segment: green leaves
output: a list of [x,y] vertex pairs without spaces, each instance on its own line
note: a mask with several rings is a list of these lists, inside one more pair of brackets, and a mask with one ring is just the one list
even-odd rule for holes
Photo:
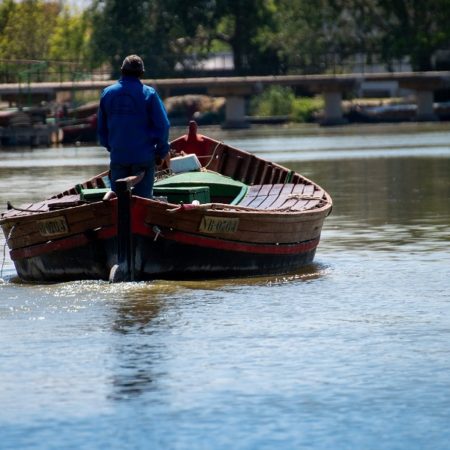
[[57,0],[0,0],[0,58],[10,60],[64,60],[89,68],[110,67],[114,76],[118,76],[121,60],[130,53],[138,53],[145,59],[148,77],[177,76],[184,74],[175,70],[189,65],[192,60],[200,61],[212,51],[232,51],[236,75],[262,74],[339,72],[349,70],[356,57],[386,63],[388,67],[396,61],[409,59],[414,70],[428,70],[433,67],[433,56],[437,50],[447,48],[450,41],[450,0],[232,0],[101,0],[93,0],[90,7],[81,12],[61,7],[65,3]]
[[49,36],[51,36],[54,30],[59,7],[56,3],[45,3],[40,0],[25,0],[19,3],[6,5],[6,13],[3,8],[3,27],[1,31],[0,42],[0,57],[7,59],[43,59],[48,56],[49,44]]

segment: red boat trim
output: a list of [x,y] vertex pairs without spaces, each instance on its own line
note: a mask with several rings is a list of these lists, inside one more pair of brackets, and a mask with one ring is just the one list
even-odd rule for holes
[[48,242],[10,251],[10,256],[13,261],[37,256],[41,254],[55,251],[66,250],[73,248],[82,246],[88,243],[90,241],[85,235],[81,234],[55,241],[48,241]]
[[[319,242],[320,237],[310,240],[298,243],[290,244],[259,244],[247,243],[218,239],[195,235],[178,231],[164,230],[158,239],[164,239],[191,246],[246,253],[279,255],[298,254],[310,251],[316,248]],[[13,261],[38,256],[42,254],[58,251],[68,250],[85,245],[97,239],[106,240],[115,236],[116,232],[115,227],[109,227],[98,230],[95,235],[89,236],[85,234],[79,234],[65,238],[10,251],[10,256]],[[145,233],[141,229],[139,234],[149,237],[154,237],[153,231],[147,229]]]
[[13,261],[28,258],[35,257],[45,253],[51,253],[49,252],[68,250],[85,245],[90,242],[97,239],[108,239],[112,237],[117,233],[114,227],[108,227],[98,231],[91,237],[84,234],[79,234],[53,241],[48,241],[44,243],[35,245],[28,247],[12,250],[10,252],[10,256]]
[[310,251],[316,248],[319,242],[320,237],[310,240],[293,244],[253,244],[205,237],[176,231],[165,231],[160,234],[165,239],[172,240],[184,244],[200,247],[205,247],[222,250],[258,254],[272,254],[276,255],[287,254],[297,254]]
[[320,236],[311,240],[290,244],[261,244],[240,242],[208,237],[174,230],[162,229],[159,237],[156,235],[152,225],[145,222],[144,208],[136,208],[133,212],[133,216],[132,229],[133,233],[139,235],[153,239],[164,239],[174,241],[183,244],[214,249],[247,253],[262,254],[284,255],[291,254],[299,254],[313,250],[318,246]]

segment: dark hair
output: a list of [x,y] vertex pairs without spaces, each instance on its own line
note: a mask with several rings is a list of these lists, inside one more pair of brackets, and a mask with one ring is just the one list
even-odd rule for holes
[[122,75],[126,76],[130,76],[139,77],[143,75],[145,71],[144,64],[142,58],[137,55],[132,54],[128,56],[124,59],[121,67],[121,71]]

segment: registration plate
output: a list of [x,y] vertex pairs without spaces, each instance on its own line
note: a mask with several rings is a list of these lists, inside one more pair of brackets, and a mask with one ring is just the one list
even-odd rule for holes
[[222,218],[218,217],[204,216],[200,224],[199,229],[200,232],[209,233],[235,233],[238,229],[239,222],[239,218]]
[[65,216],[57,216],[49,219],[41,220],[37,222],[39,233],[43,236],[49,237],[63,234],[69,232],[68,225]]

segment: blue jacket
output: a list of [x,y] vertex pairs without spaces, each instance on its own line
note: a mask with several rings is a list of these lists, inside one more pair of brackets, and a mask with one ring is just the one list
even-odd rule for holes
[[138,78],[125,76],[116,83],[104,89],[100,101],[98,113],[98,134],[100,143],[111,153],[111,163],[128,164],[145,164],[152,163],[157,155],[163,159],[169,151],[168,136],[170,124],[163,103],[154,88],[144,85]]

